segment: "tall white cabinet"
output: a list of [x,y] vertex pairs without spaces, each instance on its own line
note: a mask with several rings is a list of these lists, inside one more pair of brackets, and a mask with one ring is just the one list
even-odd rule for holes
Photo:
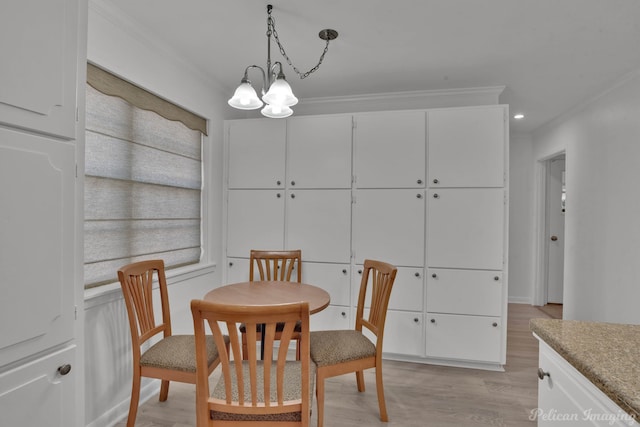
[[81,285],[78,281],[76,220],[77,216],[76,155],[80,115],[77,106],[84,87],[78,81],[86,62],[85,48],[86,6],[76,0],[7,0],[0,18],[0,43],[5,67],[0,67],[0,273],[0,326],[0,426],[43,425],[65,427],[83,425],[81,401],[82,378],[80,372],[79,329],[76,318],[77,310],[82,310]]
[[264,119],[227,121],[226,126],[227,179],[226,229],[227,281],[247,280],[249,249],[303,249],[303,281],[325,287],[332,297],[330,308],[312,316],[312,328],[352,328],[364,259],[381,259],[399,267],[387,314],[384,349],[387,358],[499,369],[506,363],[506,344],[508,176],[508,151],[507,106],[490,106],[297,117],[279,121]]

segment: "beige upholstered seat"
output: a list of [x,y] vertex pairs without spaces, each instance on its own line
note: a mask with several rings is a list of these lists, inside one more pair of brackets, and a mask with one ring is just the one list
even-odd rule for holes
[[[292,281],[294,270],[296,273],[295,281],[301,284],[301,250],[276,251],[270,250],[250,250],[250,264],[249,281],[259,280]],[[242,334],[243,350],[243,358],[246,350],[246,333],[245,326],[241,324],[240,329]],[[276,339],[278,339],[283,326],[279,323],[276,327]],[[296,342],[296,354],[299,361],[299,347],[296,335],[294,335]],[[300,330],[300,325],[296,325],[295,332],[299,334]],[[261,340],[261,334],[259,333],[257,338]],[[257,331],[260,332],[260,324]]]
[[[299,303],[271,306],[232,306],[194,299],[191,303],[196,341],[197,376],[196,391],[197,427],[245,425],[248,420],[262,427],[308,426],[314,386],[315,368],[309,357],[309,303]],[[221,377],[211,394],[209,386],[209,373],[206,368],[204,349],[206,324],[213,333],[216,343],[222,343],[224,329],[228,330],[230,341],[230,350],[225,348],[220,354],[222,371]],[[301,326],[300,338],[301,360],[287,360],[287,348],[294,335],[294,326],[299,322]],[[257,348],[257,324],[265,324],[265,360],[259,360],[259,352]],[[238,328],[240,322],[247,325],[247,360],[243,360],[241,352],[242,344]],[[273,356],[277,322],[283,324],[277,356]]]
[[[397,269],[392,265],[379,261],[365,260],[358,301],[355,326],[355,330],[341,330],[315,331],[310,333],[310,354],[312,359],[317,366],[317,377],[316,382],[318,413],[318,427],[323,427],[324,407],[324,382],[327,378],[352,372],[356,372],[357,386],[358,390],[363,392],[365,388],[363,370],[370,368],[375,368],[378,399],[381,420],[387,422],[388,418],[384,397],[384,393],[382,377],[382,348],[384,328],[388,304]],[[371,334],[375,339],[375,343],[369,340],[363,333],[363,327],[368,329]],[[365,317],[365,306],[369,307],[369,315]],[[369,304],[365,304],[367,295],[370,295]]]
[[[195,341],[193,335],[172,335],[168,295],[164,269],[163,260],[149,260],[126,265],[117,272],[122,289],[127,311],[132,341],[133,365],[133,376],[130,406],[126,427],[134,427],[139,400],[141,377],[148,377],[162,379],[159,401],[165,401],[168,395],[169,381],[175,381],[195,384],[196,377],[195,354]],[[212,336],[206,338],[207,360],[207,369],[211,372],[219,363],[218,351]],[[158,283],[163,321],[156,323],[153,300],[153,283],[155,279]],[[142,345],[159,337],[161,338],[147,350],[143,352]]]

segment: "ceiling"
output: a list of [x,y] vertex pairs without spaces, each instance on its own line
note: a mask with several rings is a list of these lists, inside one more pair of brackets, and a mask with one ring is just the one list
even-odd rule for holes
[[[287,79],[299,99],[386,93],[505,86],[499,102],[510,105],[510,113],[522,112],[526,117],[520,121],[511,120],[511,131],[530,132],[579,104],[599,94],[631,72],[640,68],[640,1],[632,0],[259,0],[93,0],[125,17],[129,23],[214,81],[231,95],[241,79],[245,67],[252,64],[266,66],[266,4],[272,4],[276,29],[287,53],[297,68],[304,72],[316,65],[325,44],[317,35],[321,29],[330,28],[339,31],[339,37],[333,41],[320,69],[303,81],[299,79],[272,42],[272,61],[282,61]],[[258,71],[249,76],[256,82],[262,79]]]

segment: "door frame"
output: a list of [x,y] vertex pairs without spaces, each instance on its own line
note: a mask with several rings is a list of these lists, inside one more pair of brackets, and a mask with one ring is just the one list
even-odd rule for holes
[[547,288],[548,270],[548,246],[547,242],[548,234],[547,205],[547,180],[550,161],[560,156],[566,156],[566,151],[564,149],[542,158],[537,159],[535,167],[535,208],[534,212],[535,220],[535,273],[533,299],[533,305],[541,306],[547,304],[548,294]]

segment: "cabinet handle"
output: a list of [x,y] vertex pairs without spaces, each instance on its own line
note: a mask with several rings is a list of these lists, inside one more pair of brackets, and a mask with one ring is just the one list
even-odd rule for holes
[[276,182],[279,187],[281,185],[281,181],[280,180],[276,180],[278,181]]
[[420,179],[418,179],[417,182],[417,184],[421,184],[424,182]]
[[292,187],[293,186],[295,186],[295,182],[293,179],[291,182]]
[[358,270],[358,274],[362,274],[362,270],[360,270],[362,269]]
[[419,193],[415,196],[419,199],[421,199],[423,197],[422,194]]
[[231,267],[233,266],[233,262],[229,262],[228,266],[229,264],[229,267]]
[[433,318],[431,318],[430,321],[432,323],[436,323],[436,320]]
[[497,327],[498,325],[498,323],[497,322],[493,322],[492,325],[493,327]]
[[436,184],[440,183],[438,182],[440,181],[436,178],[437,179],[433,179],[433,183]]
[[57,370],[60,375],[64,376],[70,373],[71,369],[71,365],[69,364],[64,364],[64,365],[59,366]]
[[550,378],[550,374],[549,372],[545,372],[542,368],[538,368],[537,373],[538,377],[540,380],[544,380],[544,377],[547,376]]
[[281,194],[279,193],[277,193],[277,198],[281,198]]
[[347,273],[347,269],[343,269],[342,272],[342,273],[346,275]]
[[295,198],[295,194],[291,194],[290,198],[291,197],[293,200]]
[[418,272],[416,272],[415,275],[415,277],[420,277],[420,273]]
[[413,319],[415,323],[419,323],[419,317],[418,319],[417,317]]
[[437,278],[437,274],[435,273],[434,273],[432,274],[432,278],[435,278],[433,279]]
[[499,276],[494,276],[494,281],[499,281],[500,277],[499,279]]
[[341,312],[341,315],[344,317],[346,317],[346,312],[342,311],[344,312]]
[[438,199],[440,197],[438,193],[434,193],[433,198]]

